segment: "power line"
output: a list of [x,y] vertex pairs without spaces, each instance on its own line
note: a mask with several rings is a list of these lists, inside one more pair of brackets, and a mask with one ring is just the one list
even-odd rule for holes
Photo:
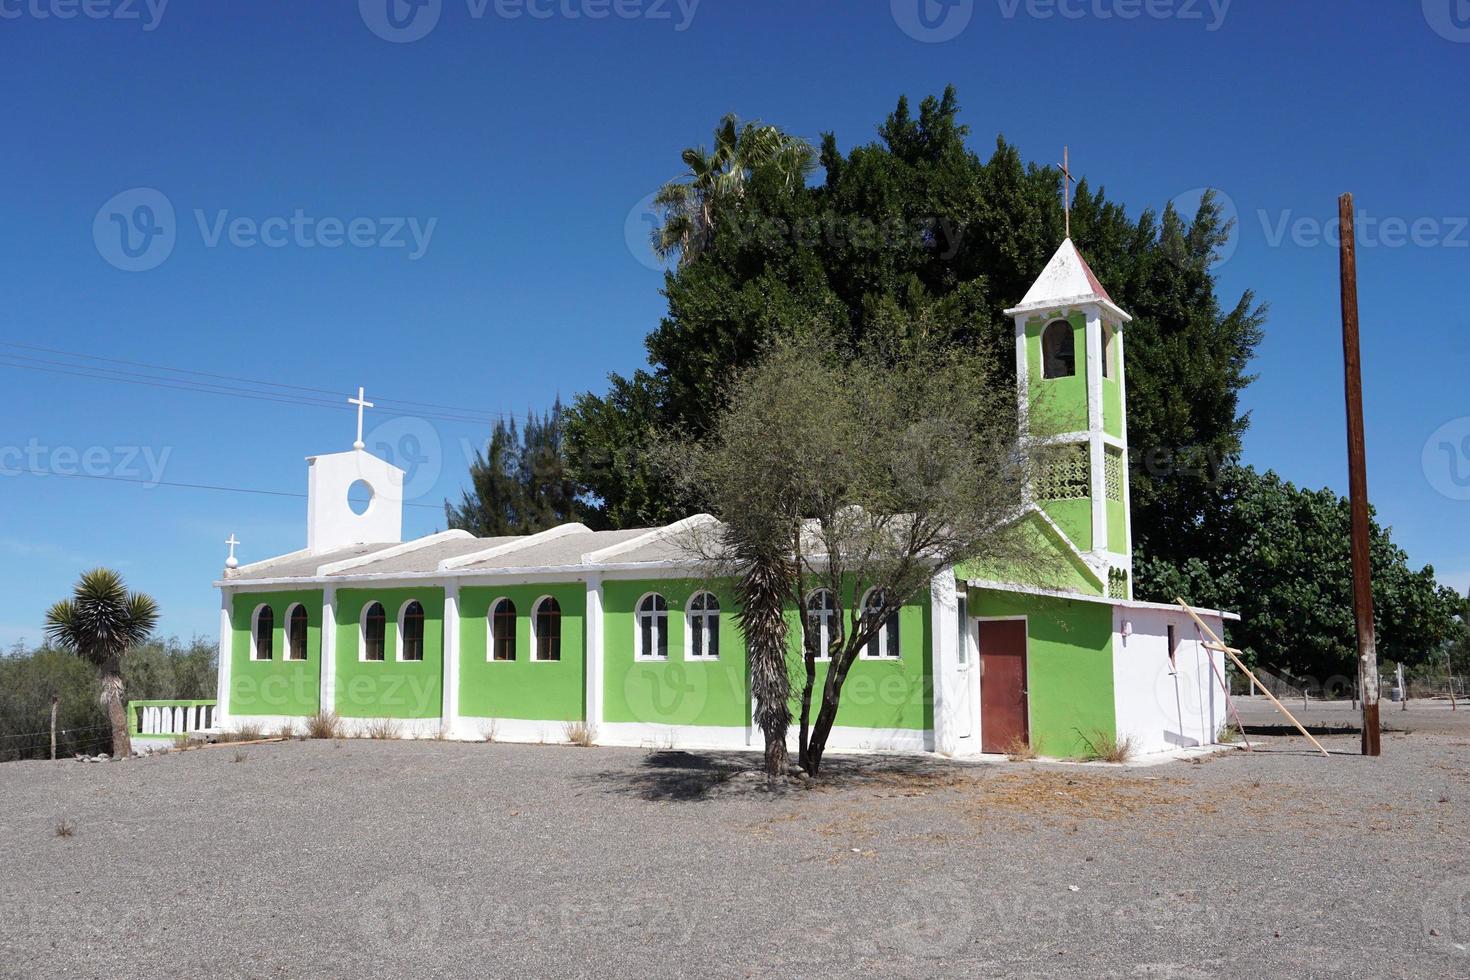
[[[304,493],[253,488],[245,488],[222,485],[188,483],[100,474],[76,473],[66,473],[29,469],[17,469],[8,472],[42,477],[81,478],[137,484],[148,486],[164,486],[172,488],[189,489],[296,498],[305,498],[309,495]],[[442,505],[417,503],[405,501],[403,506],[442,510]]]
[[[21,350],[59,355],[63,357],[143,368],[150,370],[273,388],[279,391],[263,391],[210,381],[192,381],[187,378],[169,377],[0,351],[0,365],[43,372],[178,390],[224,395],[315,407],[340,408],[342,393],[329,389],[287,384],[99,356],[34,345],[0,341],[0,346]],[[374,397],[385,410],[448,421],[487,424],[508,418],[505,414],[409,400]]]

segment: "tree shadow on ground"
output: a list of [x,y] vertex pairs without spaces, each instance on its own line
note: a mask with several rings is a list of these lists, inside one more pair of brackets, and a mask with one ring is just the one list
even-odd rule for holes
[[589,778],[604,791],[651,801],[695,802],[734,797],[775,798],[808,791],[825,791],[869,787],[889,789],[898,794],[913,790],[938,788],[971,778],[950,764],[918,756],[832,756],[824,760],[820,777],[812,781],[793,765],[791,776],[771,783],[763,772],[760,754],[716,751],[700,752],[670,749],[649,752],[635,769],[607,769]]

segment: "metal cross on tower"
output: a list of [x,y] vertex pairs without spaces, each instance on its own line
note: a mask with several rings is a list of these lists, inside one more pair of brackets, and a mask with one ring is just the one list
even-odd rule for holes
[[353,445],[354,450],[363,450],[365,446],[363,439],[363,427],[364,409],[374,407],[374,403],[365,400],[364,388],[360,386],[357,397],[348,399],[348,403],[357,406],[357,438]]
[[1071,239],[1070,227],[1071,190],[1076,181],[1069,168],[1069,147],[1064,146],[1064,157],[1061,167],[1062,180],[1064,192],[1064,206],[1066,238]]

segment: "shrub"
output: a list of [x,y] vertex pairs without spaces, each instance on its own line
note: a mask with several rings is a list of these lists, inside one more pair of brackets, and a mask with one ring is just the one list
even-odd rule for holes
[[401,738],[401,727],[396,719],[378,718],[368,723],[364,730],[366,737],[375,740],[389,740]]
[[334,739],[340,736],[341,724],[340,719],[334,712],[324,711],[306,720],[306,737],[310,739]]
[[480,728],[481,737],[485,742],[492,743],[498,741],[498,720],[494,719],[490,719],[482,724]]
[[564,730],[567,741],[573,745],[583,747],[590,747],[595,743],[596,735],[596,727],[584,721],[572,721],[565,724]]
[[56,837],[63,838],[69,838],[73,836],[74,832],[74,824],[63,816],[56,820],[54,827],[54,833]]
[[1008,743],[1005,751],[1009,760],[1013,762],[1031,761],[1037,758],[1037,753],[1035,747],[1022,737],[1017,736]]
[[1119,764],[1131,761],[1136,756],[1136,749],[1131,736],[1119,739],[1115,734],[1095,730],[1092,740],[1083,736],[1083,740],[1088,746],[1090,760]]

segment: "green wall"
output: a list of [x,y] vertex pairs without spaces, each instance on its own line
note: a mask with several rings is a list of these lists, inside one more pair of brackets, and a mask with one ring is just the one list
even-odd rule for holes
[[1016,582],[1054,590],[1075,591],[1094,596],[1104,596],[1107,583],[1098,577],[1078,554],[1038,515],[1033,512],[1022,518],[1021,531],[1027,546],[1036,558],[1036,567],[1021,570],[1008,563],[969,561],[956,566],[957,577],[961,579],[978,579],[1000,582]]
[[1126,505],[1122,502],[1109,499],[1105,502],[1107,526],[1107,546],[1110,551],[1120,554],[1127,554],[1126,513]]
[[1063,531],[1079,551],[1086,552],[1093,548],[1092,518],[1092,501],[1090,497],[1074,499],[1038,501],[1039,505]]
[[[442,702],[444,590],[438,586],[407,589],[342,589],[337,592],[336,687],[336,712],[343,717],[437,718],[441,715]],[[425,611],[424,660],[404,663],[397,660],[397,619],[402,606],[413,598],[421,603]],[[372,600],[384,604],[387,621],[384,661],[378,662],[359,661],[360,618],[363,610]]]
[[[1123,400],[1121,383],[1117,380],[1104,377],[1101,383],[1101,389],[1104,431],[1108,434],[1121,439],[1123,435]],[[1118,338],[1115,334],[1113,341],[1115,353],[1117,349]]]
[[986,590],[971,590],[970,601],[971,614],[980,617],[1028,617],[1028,688],[1032,745],[1039,754],[1054,757],[1084,756],[1088,748],[1082,737],[1095,741],[1097,731],[1112,736],[1116,730],[1112,651],[1112,607],[1101,603]]
[[1059,318],[1033,319],[1026,324],[1026,341],[1029,397],[1032,435],[1045,436],[1068,432],[1086,431],[1089,427],[1086,375],[1086,319],[1083,313],[1075,312],[1064,318],[1073,325],[1076,373],[1068,378],[1043,379],[1042,366],[1041,334],[1045,326]]
[[[736,603],[728,582],[705,583],[684,579],[662,579],[642,581],[612,580],[603,582],[604,634],[604,719],[609,723],[634,722],[690,726],[744,727],[750,716],[745,647],[735,620]],[[720,602],[720,655],[718,661],[690,661],[685,659],[686,605],[695,592],[709,590]],[[635,661],[635,612],[638,602],[649,592],[661,593],[668,602],[668,660],[664,662]]]
[[[231,715],[248,716],[270,715],[311,716],[319,711],[320,661],[323,594],[319,589],[298,591],[236,593],[232,603],[231,666],[228,711]],[[299,601],[308,613],[307,657],[303,662],[285,660],[286,649],[287,610]],[[252,641],[251,630],[255,609],[262,604],[269,605],[274,617],[272,661],[251,660]]]
[[[585,719],[585,582],[563,583],[462,589],[460,599],[460,716],[469,717],[562,721]],[[532,660],[531,617],[537,600],[548,595],[556,599],[562,612],[561,660],[542,662]],[[517,651],[515,661],[489,661],[489,611],[493,603],[504,596],[516,606]]]

